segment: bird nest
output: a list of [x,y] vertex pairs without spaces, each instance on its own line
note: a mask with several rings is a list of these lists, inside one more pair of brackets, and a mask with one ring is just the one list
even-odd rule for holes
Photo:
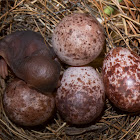
[[[139,0],[62,0],[0,0],[0,39],[14,31],[19,30],[25,30],[29,29],[38,32],[40,32],[46,42],[48,42],[51,46],[51,38],[53,31],[55,27],[63,17],[74,12],[81,12],[88,13],[96,17],[101,23],[104,26],[106,35],[106,47],[97,59],[90,64],[100,72],[102,66],[102,62],[106,53],[113,47],[122,46],[134,51],[140,56],[140,4]],[[98,140],[136,140],[140,139],[140,114],[132,114],[121,111],[113,106],[107,99],[106,101],[106,105],[103,113],[99,120],[91,124],[86,126],[80,127],[71,126],[62,119],[57,112],[50,122],[41,125],[36,127],[22,127],[15,124],[9,120],[4,111],[2,102],[3,92],[5,88],[7,83],[14,77],[10,72],[6,80],[0,78],[0,138],[3,140],[27,140],[47,140],[51,139],[70,140],[93,140],[91,139]]]

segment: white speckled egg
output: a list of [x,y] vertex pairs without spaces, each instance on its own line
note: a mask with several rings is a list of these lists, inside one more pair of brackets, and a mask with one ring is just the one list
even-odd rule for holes
[[140,111],[140,57],[129,50],[125,48],[120,47],[116,47],[109,52],[104,60],[103,65],[103,79],[105,87],[106,94],[107,96],[114,105],[122,110],[130,112],[135,112]]
[[64,73],[61,81],[61,85],[58,89],[56,95],[56,105],[58,110],[64,119],[68,122],[72,124],[80,125],[81,124],[86,124],[91,122],[97,118],[101,113],[103,109],[105,101],[104,86],[102,80],[97,72],[91,67],[69,67]]
[[67,64],[74,66],[79,66],[87,64],[94,60],[100,53],[102,50],[105,43],[105,37],[104,30],[100,23],[98,22],[96,18],[87,14],[81,13],[74,13],[70,15],[64,17],[56,27],[53,34],[52,41],[52,45],[54,49],[55,52],[60,59],[62,61]]
[[52,116],[55,106],[55,101],[53,95],[49,94],[50,95],[45,95],[33,89],[29,88],[25,82],[21,80],[14,80],[7,86],[4,95],[3,102],[5,111],[8,117],[14,122],[21,125],[26,126],[33,126],[38,125],[46,121]]

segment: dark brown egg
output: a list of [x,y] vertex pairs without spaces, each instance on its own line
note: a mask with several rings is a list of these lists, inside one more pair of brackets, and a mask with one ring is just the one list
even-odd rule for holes
[[91,122],[97,118],[101,113],[103,109],[105,97],[104,94],[104,88],[102,80],[100,78],[99,74],[91,67],[70,67],[65,71],[61,81],[61,85],[58,89],[56,95],[56,105],[58,110],[64,119],[68,122],[72,124],[80,125],[81,124],[86,124]]
[[14,80],[8,85],[5,91],[3,101],[5,111],[8,117],[14,122],[21,125],[26,126],[33,126],[38,125],[46,121],[52,116],[55,106],[54,98],[53,95],[45,95],[40,93],[33,89],[29,88],[25,82],[21,80]]
[[58,62],[51,59],[47,56],[43,56],[41,53],[40,55],[36,54],[38,55],[33,55],[30,57],[26,59],[25,58],[24,64],[23,62],[21,66],[20,64],[20,68],[16,69],[20,71],[20,73],[16,72],[18,76],[25,80],[28,85],[28,86],[32,87],[41,92],[44,94],[48,94],[53,92],[56,87],[57,89],[60,73],[60,64]]
[[107,96],[114,105],[119,108],[125,111],[131,112],[135,112],[140,111],[140,57],[129,50],[125,48],[119,47],[113,49],[109,52],[104,60],[103,65],[103,76],[106,94]]
[[17,31],[10,34],[5,37],[1,40],[0,41],[0,76],[4,77],[5,79],[8,74],[8,65],[10,68],[17,77],[25,81],[29,86],[34,88],[45,94],[50,93],[56,89],[54,88],[57,88],[59,81],[60,71],[61,67],[59,63],[55,60],[56,56],[53,50],[48,44],[44,42],[44,39],[39,33],[28,30],[26,31]]
[[62,61],[67,64],[74,66],[79,66],[87,64],[94,60],[100,53],[102,50],[105,43],[105,37],[104,30],[100,23],[98,22],[96,18],[87,14],[81,13],[75,13],[64,17],[56,27],[53,34],[52,41],[53,47],[56,54],[57,54],[61,61]]

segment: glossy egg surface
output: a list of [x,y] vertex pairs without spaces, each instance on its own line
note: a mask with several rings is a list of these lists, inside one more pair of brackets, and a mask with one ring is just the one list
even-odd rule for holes
[[52,45],[54,49],[55,52],[60,59],[60,60],[69,65],[75,66],[79,66],[87,64],[94,60],[100,53],[102,50],[105,43],[105,37],[104,30],[102,26],[97,20],[96,18],[87,14],[81,13],[75,13],[64,17],[56,27],[53,34],[52,41]]
[[103,79],[105,87],[106,95],[115,106],[125,111],[131,112],[135,112],[140,111],[140,58],[138,55],[131,51],[126,48],[118,47],[116,47],[109,52],[104,60],[103,65]]
[[3,101],[4,107],[6,114],[9,118],[11,120],[16,123],[20,125],[27,126],[32,126],[39,125],[43,123],[49,119],[52,115],[54,111],[55,105],[55,101],[53,96],[48,94],[49,95],[45,95],[33,89],[29,88],[25,82],[21,80],[14,80],[7,86],[4,94]]
[[77,124],[77,125],[90,123],[92,121],[98,117],[101,113],[103,109],[105,97],[103,83],[98,73],[91,67],[70,67],[65,71],[61,81],[61,86],[58,88],[56,96],[56,105],[58,110],[64,119],[68,122],[72,124]]

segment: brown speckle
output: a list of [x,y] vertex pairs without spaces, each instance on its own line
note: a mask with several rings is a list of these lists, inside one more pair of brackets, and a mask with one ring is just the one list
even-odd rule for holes
[[[5,111],[8,117],[14,122],[21,125],[28,126],[33,126],[38,125],[48,120],[51,116],[54,110],[55,105],[54,98],[52,95],[45,95],[36,91],[37,90],[30,89],[26,84],[26,83],[21,80],[13,80],[6,89],[3,100],[4,106]],[[11,95],[12,93],[12,97]]]
[[109,52],[104,60],[103,65],[103,77],[105,86],[106,94],[107,96],[114,105],[119,108],[125,111],[132,112],[136,112],[140,111],[140,97],[139,93],[140,89],[140,78],[139,74],[140,68],[140,58],[137,54],[133,55],[133,53],[129,50],[125,48],[119,47],[113,49]]
[[[91,67],[69,67],[64,73],[61,82],[62,84],[60,88],[58,88],[56,95],[56,105],[58,110],[64,119],[68,122],[74,124],[86,124],[92,121],[99,116],[101,112],[103,109],[105,96],[104,95],[104,87],[102,82],[97,72]],[[74,76],[72,77],[71,78],[71,74],[72,72]],[[65,84],[67,81],[67,85]],[[65,90],[62,89],[66,88],[65,89]]]

